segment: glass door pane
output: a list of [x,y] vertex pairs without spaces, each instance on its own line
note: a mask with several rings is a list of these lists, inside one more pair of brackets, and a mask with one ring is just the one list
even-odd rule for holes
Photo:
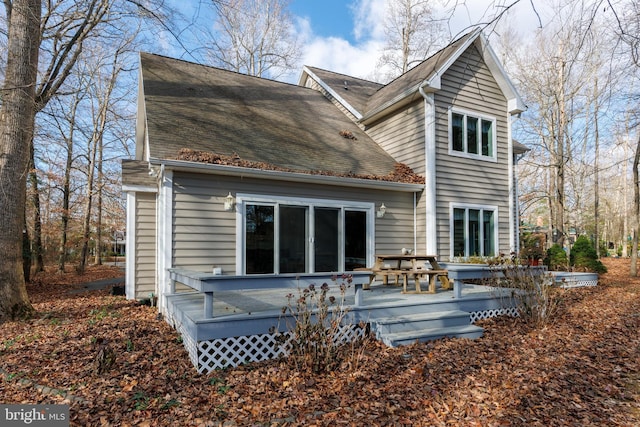
[[453,256],[466,256],[465,245],[465,209],[454,209],[453,230]]
[[308,237],[307,226],[307,207],[297,206],[280,206],[279,213],[279,273],[301,273],[306,271],[307,259],[306,254],[308,249],[307,246]]
[[245,246],[246,274],[261,274],[274,273],[274,206],[249,205],[249,203],[246,207],[245,224],[245,230],[246,242]]
[[366,212],[360,211],[345,211],[345,224],[344,228],[345,240],[345,271],[351,271],[357,268],[366,268],[366,246],[367,241],[366,226]]
[[338,265],[339,257],[339,217],[340,209],[332,208],[317,208],[314,210],[315,240],[314,272],[336,272],[340,270]]
[[480,211],[475,209],[468,209],[469,224],[468,222],[469,230],[469,256],[477,256],[482,255],[480,245]]
[[495,256],[494,226],[494,212],[486,210],[483,213],[483,232],[484,256]]

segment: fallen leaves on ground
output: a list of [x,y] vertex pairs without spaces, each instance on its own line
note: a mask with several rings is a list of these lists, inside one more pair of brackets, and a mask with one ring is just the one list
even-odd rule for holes
[[[108,290],[75,293],[84,282],[123,274],[111,267],[91,268],[85,276],[48,274],[38,276],[28,290],[38,314],[30,321],[4,323],[0,329],[0,394],[3,403],[70,403],[71,426],[194,426],[275,425],[424,426],[631,426],[640,424],[640,279],[628,277],[629,260],[605,259],[609,272],[602,276],[598,287],[566,290],[560,315],[549,325],[535,330],[516,319],[505,317],[483,321],[484,337],[475,340],[447,339],[393,349],[373,341],[353,353],[344,368],[315,377],[298,371],[287,361],[262,362],[200,375],[195,371],[177,333],[158,317],[155,309],[111,295]],[[116,359],[103,374],[97,373],[95,358],[107,345]]]

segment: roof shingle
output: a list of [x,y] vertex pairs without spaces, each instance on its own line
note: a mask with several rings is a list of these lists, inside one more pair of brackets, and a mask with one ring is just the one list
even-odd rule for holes
[[[263,162],[294,170],[319,171],[329,170],[337,174],[386,175],[394,171],[395,160],[319,92],[310,89],[146,53],[140,53],[150,156],[157,159],[175,158],[182,147],[224,155],[237,155],[246,161]],[[341,132],[353,138],[341,137]]]

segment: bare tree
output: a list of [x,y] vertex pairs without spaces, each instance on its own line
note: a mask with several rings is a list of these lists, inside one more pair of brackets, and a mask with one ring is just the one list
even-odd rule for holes
[[632,171],[633,175],[634,191],[633,219],[632,235],[633,233],[630,275],[633,277],[637,277],[638,273],[637,263],[638,255],[638,228],[640,224],[640,181],[638,168],[640,167],[640,137],[639,137],[636,148]]
[[[0,130],[0,248],[5,254],[4,262],[0,263],[0,322],[32,311],[27,295],[22,261],[23,235],[25,223],[26,185],[36,112],[41,110],[52,97],[59,93],[65,81],[83,51],[83,44],[97,29],[99,24],[109,17],[110,7],[115,0],[63,0],[46,2],[45,15],[41,16],[43,5],[40,0],[4,0],[8,29],[6,33],[8,51],[3,85]],[[163,6],[163,2],[155,3],[127,0],[118,4],[122,7],[120,17],[159,19],[162,15],[153,12]],[[65,36],[62,40],[50,39],[49,50],[42,49],[40,41],[43,34],[49,34],[46,29]],[[74,24],[67,23],[59,12],[70,5],[77,6],[76,12],[69,17]],[[38,64],[44,64],[41,75],[38,79]],[[45,52],[40,63],[39,52]],[[125,4],[131,9],[124,9]]]
[[378,67],[385,75],[388,80],[404,73],[442,47],[447,37],[444,20],[438,17],[434,7],[435,0],[387,0],[387,9],[384,27],[386,42],[384,49],[378,63]]
[[109,113],[113,102],[112,95],[119,77],[123,69],[122,59],[121,57],[128,47],[128,43],[123,43],[120,48],[116,50],[115,54],[108,53],[100,58],[99,62],[105,61],[105,64],[97,64],[97,69],[107,67],[106,73],[91,85],[93,89],[93,124],[91,134],[90,143],[87,149],[87,180],[82,239],[82,246],[79,267],[81,271],[85,269],[89,251],[89,239],[91,231],[91,222],[93,206],[93,197],[95,192],[98,198],[96,229],[96,259],[100,259],[102,224],[102,196],[101,185],[103,179],[102,172],[102,164],[104,157],[105,134],[106,134],[110,118]]
[[9,20],[8,52],[4,83],[2,87],[2,104],[0,108],[0,195],[0,249],[4,258],[0,268],[0,321],[27,315],[32,311],[26,291],[22,266],[22,248],[25,205],[27,168],[29,163],[29,145],[33,135],[36,105],[35,100],[35,89],[38,59],[41,5],[39,0],[14,0],[7,9]]
[[217,33],[213,38],[208,52],[214,65],[245,74],[276,79],[290,72],[295,67],[300,56],[300,49],[295,32],[292,18],[288,11],[288,0],[231,0],[223,2],[214,2],[218,14],[214,26]]

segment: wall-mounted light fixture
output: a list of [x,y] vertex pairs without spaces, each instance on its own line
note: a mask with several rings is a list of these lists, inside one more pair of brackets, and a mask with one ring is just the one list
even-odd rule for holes
[[385,216],[386,210],[386,206],[382,203],[376,214],[377,214],[377,218],[382,218]]
[[225,197],[224,202],[224,210],[227,211],[231,211],[234,209],[235,201],[235,200],[231,193],[229,192],[228,196]]

